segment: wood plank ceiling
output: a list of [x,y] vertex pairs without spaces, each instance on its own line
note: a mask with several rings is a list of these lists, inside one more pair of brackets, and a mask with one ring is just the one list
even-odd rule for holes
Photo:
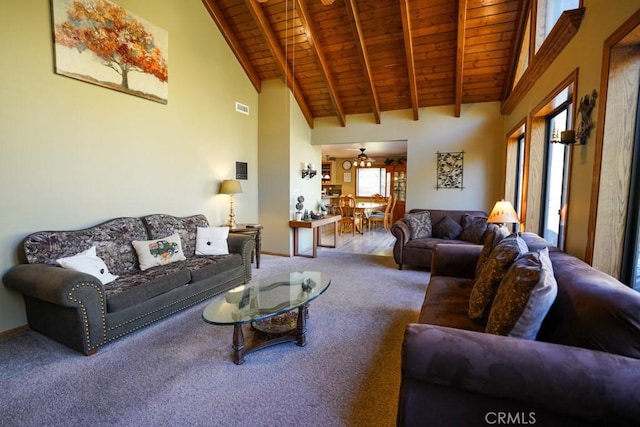
[[461,104],[504,100],[512,81],[515,41],[524,0],[202,0],[207,9],[258,92],[262,81],[279,78],[287,82],[310,127],[316,117],[336,117],[341,126],[345,126],[347,114],[373,114],[376,123],[381,123],[381,112],[408,109],[413,111],[413,119],[418,120],[420,107],[454,105],[454,116],[460,116]]

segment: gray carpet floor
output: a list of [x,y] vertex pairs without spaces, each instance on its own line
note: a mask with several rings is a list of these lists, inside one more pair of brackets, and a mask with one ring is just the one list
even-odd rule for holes
[[219,426],[394,426],[395,422],[400,376],[400,352],[405,325],[417,319],[429,276],[427,271],[406,269],[399,271],[390,257],[350,254],[324,248],[316,259],[262,256],[260,269],[254,269],[254,278],[263,278],[287,271],[318,270],[332,278],[332,284],[326,292],[311,303],[306,347],[285,343],[249,354],[244,364],[236,367],[231,360],[232,327],[208,325],[201,319],[204,303],[102,348],[95,356],[87,357],[31,331],[0,343],[0,426],[111,425],[138,426],[184,425]]

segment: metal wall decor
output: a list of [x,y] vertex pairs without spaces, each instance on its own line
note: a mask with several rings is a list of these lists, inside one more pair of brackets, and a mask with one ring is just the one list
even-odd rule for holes
[[437,152],[437,189],[464,189],[463,184],[463,173],[464,151],[459,152],[447,152],[445,153]]

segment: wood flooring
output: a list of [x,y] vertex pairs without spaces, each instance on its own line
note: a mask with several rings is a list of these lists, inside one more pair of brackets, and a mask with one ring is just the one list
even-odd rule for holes
[[[393,247],[396,240],[390,231],[386,231],[381,226],[377,226],[370,231],[365,227],[364,234],[355,233],[355,236],[351,233],[338,233],[338,237],[335,249],[322,249],[325,250],[336,250],[342,252],[361,254],[368,254],[384,256],[392,256]],[[323,242],[332,242],[333,236],[333,228],[328,226],[322,228],[322,238]]]

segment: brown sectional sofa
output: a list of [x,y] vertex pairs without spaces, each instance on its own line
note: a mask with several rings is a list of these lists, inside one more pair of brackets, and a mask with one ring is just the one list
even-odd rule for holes
[[548,246],[558,293],[543,321],[535,340],[486,333],[484,325],[470,320],[468,313],[470,296],[482,247],[475,245],[438,245],[434,251],[431,276],[418,322],[407,326],[402,351],[402,380],[399,401],[398,426],[498,425],[509,419],[512,425],[576,426],[595,425],[640,426],[640,294],[611,277],[553,246],[533,233],[523,233],[522,237],[531,252]]
[[[251,256],[255,243],[251,236],[236,234],[228,235],[228,255],[202,256],[195,254],[197,227],[209,227],[205,215],[178,217],[162,214],[155,214],[142,217],[116,218],[83,230],[67,231],[45,231],[33,233],[26,237],[18,249],[19,264],[11,268],[2,278],[6,286],[23,294],[29,327],[82,353],[92,354],[102,346],[234,287],[249,282],[251,278]],[[175,233],[179,235],[182,251],[187,259],[142,270],[132,242],[160,239]],[[82,252],[92,246],[97,248],[97,256],[103,260],[110,273],[118,276],[117,280],[104,285],[96,276],[56,266],[56,260]]]
[[[400,271],[404,265],[408,265],[416,267],[431,268],[432,253],[435,246],[440,243],[467,244],[470,242],[454,238],[445,239],[437,237],[429,237],[417,239],[410,239],[411,234],[409,227],[403,218],[392,224],[391,231],[396,238],[393,250],[394,259]],[[435,226],[446,217],[450,217],[462,227],[462,220],[465,215],[470,215],[480,217],[487,217],[486,212],[477,210],[449,210],[427,209],[411,209],[408,214],[429,211],[432,225]]]

